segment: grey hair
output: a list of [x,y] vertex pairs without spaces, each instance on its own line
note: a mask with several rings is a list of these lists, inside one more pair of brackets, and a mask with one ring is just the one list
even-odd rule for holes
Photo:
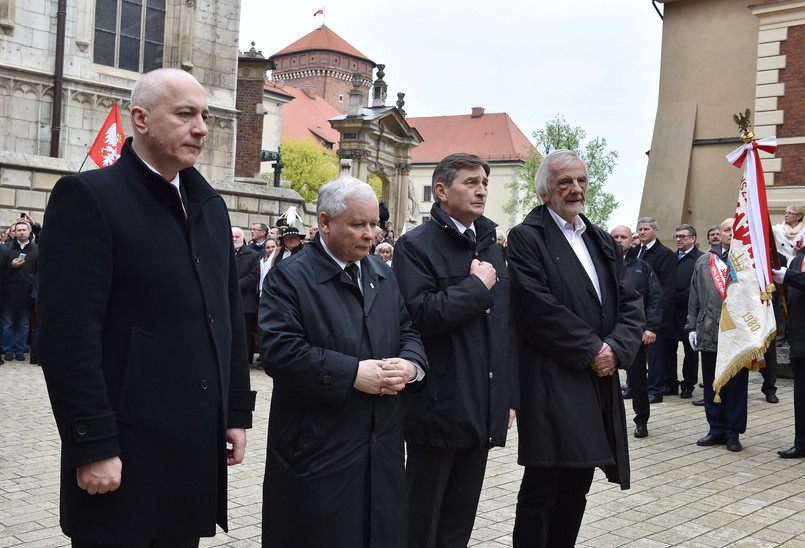
[[139,106],[147,110],[154,110],[158,105],[163,89],[162,83],[164,78],[170,75],[182,74],[187,76],[197,83],[199,82],[193,75],[183,70],[175,68],[159,68],[144,74],[137,80],[132,88],[131,95],[131,107]]
[[715,225],[711,227],[710,227],[707,232],[707,236],[709,239],[710,234],[714,231],[718,231],[720,229],[719,225]]
[[241,238],[244,238],[244,231],[239,227],[233,226],[231,227],[232,231],[236,231],[240,233]]
[[695,228],[691,225],[687,224],[680,224],[680,225],[676,227],[675,231],[686,230],[689,234],[690,236],[697,237],[697,233]]
[[651,217],[642,217],[638,219],[638,225],[642,223],[646,223],[650,224],[651,228],[656,230],[657,228],[658,230],[658,225],[657,220]]
[[589,174],[586,165],[576,152],[565,149],[560,149],[550,153],[542,159],[535,176],[535,189],[539,197],[545,201],[545,198],[551,196],[550,180],[550,171],[553,166],[564,168],[571,166],[581,160],[585,170],[585,175],[589,180]]
[[377,202],[377,198],[373,189],[366,183],[360,180],[350,176],[344,176],[326,184],[319,189],[317,205],[317,217],[323,212],[327,213],[332,217],[337,217],[344,213],[346,209],[346,200],[350,199],[363,202],[372,201]]

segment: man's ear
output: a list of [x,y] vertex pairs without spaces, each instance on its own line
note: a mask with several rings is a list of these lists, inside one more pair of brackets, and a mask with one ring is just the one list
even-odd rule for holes
[[446,191],[447,185],[441,181],[437,181],[434,186],[434,194],[438,197],[440,202],[446,201]]
[[132,107],[130,114],[132,125],[135,131],[140,134],[143,135],[147,134],[148,129],[147,122],[147,111],[143,108],[139,106],[134,106],[136,107]]
[[323,211],[319,215],[318,222],[319,226],[319,230],[325,234],[329,234],[330,230],[330,226],[331,218],[328,213]]

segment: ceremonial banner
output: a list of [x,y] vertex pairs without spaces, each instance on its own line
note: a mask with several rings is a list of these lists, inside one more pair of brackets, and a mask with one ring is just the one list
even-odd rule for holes
[[120,156],[124,140],[124,136],[122,128],[119,109],[116,102],[94,141],[88,155],[100,168],[114,164]]
[[716,393],[714,402],[720,402],[719,390],[744,366],[754,371],[763,365],[757,364],[776,335],[776,326],[771,298],[774,287],[771,274],[769,226],[765,184],[758,149],[771,153],[776,150],[776,139],[772,137],[744,144],[728,155],[727,159],[738,168],[745,166],[744,175],[741,181],[729,254],[726,294],[721,314],[715,376],[713,387]]

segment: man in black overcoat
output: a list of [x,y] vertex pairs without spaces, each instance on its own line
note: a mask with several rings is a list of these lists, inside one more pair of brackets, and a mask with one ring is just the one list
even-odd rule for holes
[[513,539],[514,547],[540,547],[561,548],[575,545],[595,467],[601,467],[609,480],[629,488],[629,468],[625,413],[617,369],[629,367],[641,343],[644,323],[642,300],[624,266],[620,244],[581,215],[586,197],[588,174],[584,163],[573,151],[559,150],[544,157],[535,179],[537,192],[545,205],[537,206],[509,235],[509,266],[513,311],[518,339],[518,366],[520,374],[520,409],[517,414],[519,438],[518,461],[525,469],[518,499]]
[[514,336],[509,308],[509,280],[502,247],[496,244],[496,224],[483,216],[490,168],[479,156],[458,152],[443,159],[433,172],[433,194],[436,201],[431,210],[431,219],[417,230],[399,237],[395,248],[394,269],[414,325],[423,339],[430,366],[429,382],[423,391],[410,398],[409,416],[406,422],[409,547],[466,547],[471,535],[490,447],[504,445],[517,405]]
[[[684,329],[687,320],[688,304],[691,282],[695,263],[702,253],[696,246],[697,233],[693,225],[683,224],[676,227],[675,238],[677,252],[675,284],[669,307],[664,313],[662,339],[662,359],[664,375],[664,386],[667,392],[675,394],[679,391],[681,399],[690,399],[698,381],[699,353],[692,349]],[[678,376],[677,348],[681,341],[684,352],[681,388]]]
[[423,387],[426,357],[418,333],[414,330],[392,270],[376,255],[369,254],[378,220],[378,202],[370,185],[347,176],[320,188],[317,206],[319,232],[302,253],[295,254],[272,267],[264,281],[258,318],[264,369],[273,379],[265,478],[263,486],[263,545],[280,548],[306,547],[406,548],[404,444],[405,401],[398,393]]
[[259,248],[259,253],[245,243],[244,232],[238,227],[232,227],[232,235],[239,277],[239,284],[244,314],[247,354],[247,360],[249,364],[253,363],[253,358],[255,351],[254,343],[257,323],[257,312],[258,296],[257,287],[260,277],[260,261],[263,251],[262,244]]
[[[655,218],[648,217],[638,218],[638,234],[641,245],[630,250],[629,255],[642,259],[651,266],[658,278],[663,289],[663,311],[669,310],[675,287],[676,259],[674,253],[657,238],[659,231],[659,226]],[[658,337],[656,341],[646,348],[648,363],[648,379],[649,403],[662,403],[664,395],[671,395],[670,391],[666,389],[662,357],[663,353],[663,337]],[[664,316],[661,329],[666,329]]]
[[[41,237],[39,280],[39,355],[61,439],[61,526],[75,546],[184,547],[198,546],[200,536],[214,536],[217,523],[226,531],[226,466],[242,462],[255,396],[250,388],[242,310],[228,215],[223,199],[192,166],[204,147],[208,109],[205,91],[192,75],[177,69],[160,69],[143,75],[134,86],[130,105],[134,137],[127,140],[117,162],[105,168],[64,177],[54,187],[45,215]],[[71,234],[71,245],[64,245],[64,234]],[[159,237],[142,239],[146,231]]]

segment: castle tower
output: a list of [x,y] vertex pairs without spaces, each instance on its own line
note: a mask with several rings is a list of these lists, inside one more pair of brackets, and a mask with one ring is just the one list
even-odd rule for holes
[[346,114],[349,104],[349,93],[353,86],[353,74],[358,71],[362,76],[360,89],[367,98],[372,85],[375,63],[352,46],[326,26],[321,26],[269,58],[276,68],[272,71],[272,79],[305,90],[309,95],[313,93],[321,97],[343,114]]

